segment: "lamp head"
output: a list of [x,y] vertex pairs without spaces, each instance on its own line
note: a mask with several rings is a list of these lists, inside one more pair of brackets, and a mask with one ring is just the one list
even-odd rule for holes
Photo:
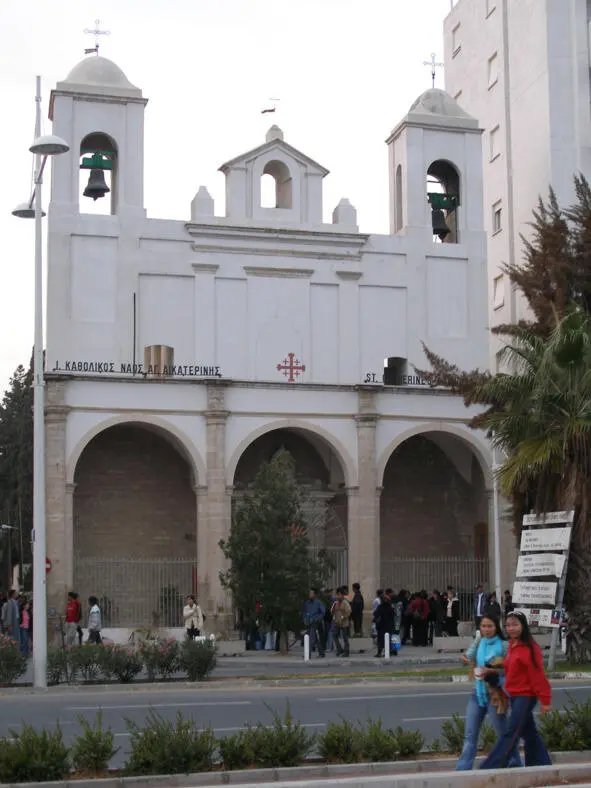
[[36,139],[30,148],[30,152],[44,156],[49,156],[58,155],[69,151],[69,145],[61,138],[55,135],[42,135]]

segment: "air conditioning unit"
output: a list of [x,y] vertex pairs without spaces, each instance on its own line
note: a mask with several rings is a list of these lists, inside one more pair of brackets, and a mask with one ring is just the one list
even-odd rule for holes
[[174,348],[169,346],[157,345],[144,347],[144,373],[161,376],[172,375],[172,368],[174,364]]

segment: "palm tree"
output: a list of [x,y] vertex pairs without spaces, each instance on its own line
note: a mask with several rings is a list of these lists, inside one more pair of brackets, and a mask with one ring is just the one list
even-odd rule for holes
[[569,655],[575,661],[586,661],[591,651],[591,529],[589,520],[591,501],[591,317],[581,310],[574,310],[556,322],[554,329],[546,339],[526,325],[513,326],[501,356],[511,373],[500,373],[482,380],[474,393],[477,401],[503,403],[500,408],[492,408],[480,417],[480,424],[489,430],[493,443],[508,457],[498,472],[503,494],[511,498],[528,494],[530,507],[539,512],[575,509],[575,518],[568,570],[565,601],[569,616]]

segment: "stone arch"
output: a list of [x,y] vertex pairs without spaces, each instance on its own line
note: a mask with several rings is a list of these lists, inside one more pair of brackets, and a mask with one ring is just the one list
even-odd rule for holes
[[292,183],[292,177],[289,166],[283,161],[279,160],[273,160],[266,163],[263,170],[262,179],[269,175],[275,182],[275,199],[273,207],[283,209],[291,209],[293,206]]
[[[437,234],[441,241],[447,243],[459,243],[459,231],[458,212],[462,201],[461,188],[461,175],[457,166],[452,162],[446,159],[437,159],[431,163],[427,169],[427,188],[428,200],[431,206],[434,235]],[[436,225],[441,229],[441,219],[447,227],[447,235],[436,232]]]
[[426,433],[447,433],[453,435],[470,446],[478,462],[484,478],[487,490],[492,490],[493,482],[491,464],[492,456],[486,443],[475,435],[473,431],[463,428],[451,423],[439,422],[425,422],[407,429],[397,435],[388,445],[379,457],[377,465],[377,475],[379,484],[383,484],[383,479],[386,466],[391,456],[399,446],[412,437]]
[[161,436],[168,440],[187,460],[191,466],[194,484],[204,483],[206,476],[206,470],[204,462],[192,441],[174,424],[151,414],[119,414],[98,423],[81,437],[74,447],[67,462],[66,475],[66,483],[73,484],[77,463],[87,445],[98,435],[105,430],[117,425],[133,424],[157,431]]
[[[95,131],[85,136],[81,141],[79,169],[81,176],[79,180],[79,204],[85,206],[84,213],[116,214],[119,200],[118,185],[119,156],[117,143],[110,135],[100,131]],[[91,183],[96,184],[97,179],[104,181],[105,193],[92,196],[85,191]],[[88,184],[83,177],[87,173],[91,174]]]
[[282,419],[261,426],[253,431],[240,442],[229,459],[226,471],[226,482],[229,487],[233,486],[236,469],[240,458],[251,443],[268,432],[284,429],[298,431],[302,433],[308,433],[321,439],[334,453],[342,466],[346,487],[352,487],[357,485],[357,473],[355,464],[350,454],[340,440],[318,425],[297,419]]

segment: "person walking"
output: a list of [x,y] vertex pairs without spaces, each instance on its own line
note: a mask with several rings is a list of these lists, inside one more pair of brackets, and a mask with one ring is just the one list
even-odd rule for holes
[[333,651],[333,627],[332,608],[337,598],[332,589],[328,589],[324,595],[324,599],[325,613],[323,619],[323,633],[325,648],[326,651]]
[[455,595],[455,589],[448,585],[447,592],[447,597],[445,621],[445,630],[448,636],[453,637],[458,637],[459,606],[459,600]]
[[430,602],[430,606],[432,625],[432,635],[430,639],[430,643],[432,646],[434,637],[441,637],[443,632],[443,626],[445,615],[445,605],[440,593],[438,590],[434,590]]
[[353,597],[350,604],[351,608],[351,619],[353,626],[353,637],[362,637],[362,626],[364,606],[364,600],[359,583],[353,583],[352,587],[353,591]]
[[481,619],[484,613],[487,602],[487,595],[484,591],[484,587],[481,583],[476,586],[476,591],[474,599],[474,616],[476,633],[479,631]]
[[513,611],[507,616],[506,627],[509,638],[509,648],[504,662],[505,678],[505,690],[510,698],[511,711],[507,727],[481,765],[480,769],[494,769],[507,767],[518,748],[519,740],[524,739],[525,766],[538,766],[551,765],[551,759],[537,730],[533,715],[534,709],[539,700],[541,715],[546,714],[550,710],[552,698],[551,688],[544,670],[541,649],[532,637],[526,616],[521,613]]
[[66,645],[71,646],[75,644],[82,617],[82,608],[77,593],[71,590],[67,596],[67,603],[65,616],[66,628]]
[[498,601],[496,596],[496,592],[492,591],[488,596],[488,599],[484,609],[484,615],[495,618],[501,619],[502,615],[501,606]]
[[349,657],[349,628],[351,620],[351,605],[344,595],[344,589],[341,587],[337,589],[337,598],[332,607],[332,616],[334,624],[334,639],[336,650],[336,656],[340,656]]
[[91,595],[88,599],[89,608],[88,625],[88,630],[89,634],[88,639],[88,643],[100,644],[102,643],[101,632],[102,628],[101,613],[97,597]]
[[18,600],[18,592],[15,590],[10,590],[7,599],[2,608],[2,626],[4,633],[20,644],[20,620]]
[[[508,719],[507,715],[508,699],[502,691],[502,682],[501,673],[503,661],[508,649],[508,644],[503,635],[499,619],[484,615],[481,620],[480,629],[471,646],[462,658],[463,662],[472,666],[474,677],[474,690],[467,704],[463,748],[455,771],[472,770],[476,756],[481,726],[487,715],[498,737],[502,736],[507,730]],[[519,755],[515,751],[507,765],[518,767],[522,765]],[[493,669],[489,674],[485,674],[485,668]]]
[[428,621],[430,609],[426,590],[422,590],[412,601],[410,605],[410,613],[413,623],[413,628],[412,645],[418,647],[424,647],[427,645]]
[[183,617],[186,634],[188,640],[193,640],[200,635],[204,624],[204,619],[202,611],[196,600],[195,595],[189,595],[186,600],[186,603],[183,609]]
[[385,644],[386,638],[390,638],[394,630],[395,618],[395,612],[391,602],[391,598],[393,594],[392,589],[388,588],[385,591],[381,601],[375,612],[374,617],[377,634],[377,652],[375,656],[379,658],[383,656],[385,649]]
[[307,629],[310,640],[310,652],[317,648],[319,658],[325,658],[324,627],[324,623],[325,607],[316,595],[316,590],[312,588],[309,592],[309,597],[304,604],[303,613],[303,622]]

